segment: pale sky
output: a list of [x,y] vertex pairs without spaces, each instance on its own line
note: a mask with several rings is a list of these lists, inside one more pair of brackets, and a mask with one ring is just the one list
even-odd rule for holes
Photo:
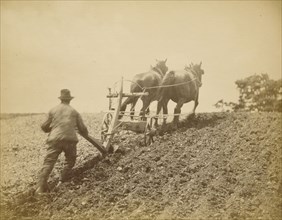
[[[205,72],[202,79],[203,85],[200,90],[200,97],[197,112],[207,112],[215,110],[213,106],[218,100],[237,101],[238,97],[235,81],[255,73],[268,73],[271,78],[276,79],[281,78],[281,1],[181,1],[177,2],[163,1],[147,2],[135,1],[119,2],[109,1],[104,2],[90,1],[1,1],[1,112],[48,112],[50,108],[59,103],[58,97],[61,89],[68,88],[75,97],[71,104],[80,112],[99,112],[108,108],[107,89],[123,77],[130,80],[135,74],[148,71],[151,65],[155,65],[155,59],[167,59],[167,64],[170,70],[183,69],[186,64],[202,62],[202,67]],[[193,103],[183,107],[182,112],[189,112],[192,108]],[[173,112],[175,104],[171,101],[169,112]]]

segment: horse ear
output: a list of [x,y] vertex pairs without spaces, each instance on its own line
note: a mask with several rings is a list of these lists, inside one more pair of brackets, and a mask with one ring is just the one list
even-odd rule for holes
[[201,61],[199,65],[201,68],[202,61]]
[[167,60],[167,57],[164,62],[165,64]]

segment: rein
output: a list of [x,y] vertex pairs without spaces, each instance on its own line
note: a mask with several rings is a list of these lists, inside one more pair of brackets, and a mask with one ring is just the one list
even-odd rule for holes
[[180,85],[184,85],[190,83],[194,81],[198,81],[198,82],[200,81],[196,78],[194,79],[186,82],[170,85],[164,85],[160,86],[148,87],[143,87],[144,90],[148,89],[159,88],[160,88],[175,87]]

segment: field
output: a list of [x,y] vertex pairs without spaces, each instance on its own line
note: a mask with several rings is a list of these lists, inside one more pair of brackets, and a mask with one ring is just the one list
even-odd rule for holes
[[[1,219],[118,219],[231,219],[282,219],[282,178],[281,129],[282,121],[281,114],[275,113],[241,113],[199,113],[195,117],[182,121],[178,129],[169,129],[155,138],[155,142],[149,146],[144,146],[142,142],[142,134],[137,134],[127,131],[120,131],[115,138],[115,145],[119,146],[118,151],[104,159],[100,157],[96,149],[87,142],[81,138],[78,146],[78,156],[73,179],[56,190],[51,191],[49,195],[37,199],[32,194],[38,172],[41,167],[45,153],[45,143],[46,135],[40,129],[40,124],[45,118],[44,114],[7,115],[1,118]],[[99,114],[83,114],[82,116],[92,136],[99,138],[99,131],[103,113]],[[64,158],[62,154],[50,178],[51,188],[58,180],[58,176]]]

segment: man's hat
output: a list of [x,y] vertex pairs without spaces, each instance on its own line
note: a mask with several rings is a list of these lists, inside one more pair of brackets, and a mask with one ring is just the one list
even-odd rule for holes
[[69,90],[67,89],[62,89],[61,92],[61,96],[59,97],[58,98],[62,100],[70,100],[74,98],[75,97],[72,97]]

